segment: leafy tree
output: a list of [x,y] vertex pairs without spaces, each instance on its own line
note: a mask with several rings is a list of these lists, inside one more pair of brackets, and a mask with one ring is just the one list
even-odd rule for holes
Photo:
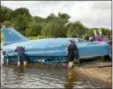
[[13,28],[14,27],[20,32],[25,35],[26,35],[26,30],[28,27],[28,25],[31,20],[31,16],[28,9],[24,8],[20,8],[16,9],[13,13],[13,17],[14,17],[12,20],[13,24]]
[[111,35],[112,34],[112,30],[105,28],[101,28],[103,35]]
[[17,8],[17,9],[13,11],[12,16],[16,18],[18,15],[24,15],[28,17],[32,17],[31,16],[28,9],[26,8],[20,7],[22,8]]
[[[92,32],[95,30],[99,31],[99,28],[89,28],[86,27],[79,21],[73,23],[69,22],[69,20],[70,16],[68,14],[64,13],[58,13],[58,15],[56,15],[53,13],[52,13],[48,16],[46,17],[48,18],[44,18],[37,16],[31,16],[28,9],[26,8],[18,8],[15,10],[13,10],[4,6],[1,6],[1,9],[0,24],[6,25],[4,26],[8,27],[13,26],[15,28],[21,33],[24,35],[30,36],[31,38],[35,38],[39,37],[37,38],[52,37],[62,37],[71,36],[78,37],[87,36],[85,37],[91,36],[95,33]],[[106,35],[110,35],[112,34],[112,30],[107,28],[100,28],[101,29],[103,34]]]
[[92,29],[88,29],[86,37],[87,36],[93,36],[94,34],[94,30]]
[[51,13],[46,19],[48,21],[50,21],[54,19],[55,18],[56,18],[55,14]]
[[57,17],[55,18],[51,21],[46,24],[43,28],[41,32],[41,34],[47,37],[65,37],[66,36],[65,23],[65,21],[61,18]]
[[67,23],[70,17],[68,14],[64,13],[59,13],[58,16],[65,20]]
[[68,30],[67,36],[71,36],[74,37],[72,36],[76,37],[80,37],[85,34],[85,33],[87,29],[86,27],[82,25],[78,20],[77,22],[69,24],[68,27],[69,25]]
[[11,20],[12,16],[13,9],[12,11],[11,9],[4,6],[1,6],[1,10],[0,19],[1,24],[2,23],[7,20],[7,21]]
[[6,27],[12,27],[12,25],[11,21],[4,21],[4,23],[2,25]]
[[36,21],[34,19],[33,21],[29,23],[28,28],[27,27],[26,32],[27,36],[36,36],[40,35],[40,34],[42,27],[40,24],[36,23]]
[[32,18],[35,22],[36,20],[36,23],[45,23],[45,19],[41,17],[37,16],[33,16]]

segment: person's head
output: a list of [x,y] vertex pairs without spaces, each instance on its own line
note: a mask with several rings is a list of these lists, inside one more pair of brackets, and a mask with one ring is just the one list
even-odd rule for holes
[[72,44],[74,42],[71,38],[69,41],[69,44]]
[[72,40],[69,40],[69,43],[72,43]]

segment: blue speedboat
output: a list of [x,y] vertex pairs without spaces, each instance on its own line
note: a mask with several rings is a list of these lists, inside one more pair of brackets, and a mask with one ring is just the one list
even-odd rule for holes
[[5,42],[3,47],[4,59],[13,60],[15,61],[17,58],[17,52],[16,54],[15,49],[19,46],[20,46],[24,47],[26,51],[25,52],[31,61],[34,62],[38,61],[39,62],[43,62],[50,63],[48,62],[54,63],[58,63],[65,62],[67,60],[66,49],[68,42],[71,39],[75,40],[76,43],[78,47],[79,51],[79,57],[80,59],[84,58],[88,58],[100,56],[106,56],[110,54],[111,53],[111,49],[110,49],[108,44],[104,42],[89,42],[85,40],[77,38],[54,38],[44,39],[30,40],[25,37],[15,30],[16,29],[10,28],[2,28],[2,32],[3,32],[5,38]]

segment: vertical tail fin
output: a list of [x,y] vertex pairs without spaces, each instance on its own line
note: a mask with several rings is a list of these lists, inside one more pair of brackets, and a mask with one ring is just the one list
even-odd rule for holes
[[6,27],[2,28],[2,32],[5,38],[5,42],[7,43],[14,42],[24,41],[29,40],[14,29],[12,28],[4,28]]

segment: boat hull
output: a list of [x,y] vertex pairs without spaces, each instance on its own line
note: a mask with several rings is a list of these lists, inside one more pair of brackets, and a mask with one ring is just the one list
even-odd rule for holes
[[[17,53],[15,53],[15,49],[19,46],[25,47],[26,52],[25,53],[29,58],[32,61],[39,61],[41,59],[47,60],[51,60],[51,63],[54,59],[54,61],[59,60],[56,62],[60,62],[63,61],[63,62],[67,60],[67,57],[66,50],[69,39],[70,38],[50,38],[52,39],[47,39],[37,40],[27,41],[16,43],[11,44],[6,46],[4,46],[3,50],[5,53],[4,58],[7,59],[7,58],[10,59],[16,60],[17,58]],[[111,50],[108,44],[104,42],[98,43],[100,42],[89,42],[85,41],[87,42],[76,42],[77,45],[79,50],[78,49],[79,58],[82,59],[95,57],[100,56],[105,56],[111,54]]]

